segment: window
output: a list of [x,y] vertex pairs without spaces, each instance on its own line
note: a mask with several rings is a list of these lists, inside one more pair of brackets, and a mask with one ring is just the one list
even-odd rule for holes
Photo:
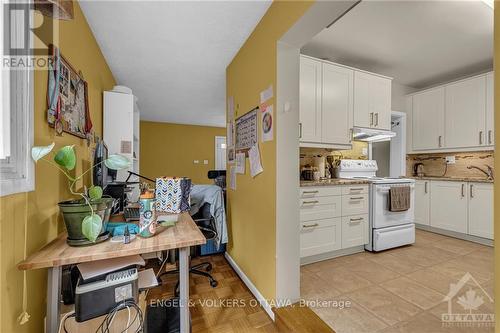
[[[33,70],[27,69],[17,69],[13,70],[3,67],[3,58],[0,79],[1,84],[0,129],[0,196],[10,195],[10,194],[30,191],[34,190],[34,164],[30,157],[30,150],[33,144]],[[25,39],[24,32],[31,22],[25,22],[18,17],[10,16],[11,21],[2,23],[0,39],[3,39],[5,29],[10,23],[10,42],[12,46]],[[5,10],[4,1],[0,0],[1,5],[0,15],[5,18],[3,11]],[[1,50],[0,56],[4,56],[4,42],[0,40]],[[32,38],[28,41],[32,45]]]

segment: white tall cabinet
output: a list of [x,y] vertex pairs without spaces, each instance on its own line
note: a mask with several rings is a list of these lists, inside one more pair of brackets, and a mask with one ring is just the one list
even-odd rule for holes
[[[117,86],[111,91],[104,91],[103,134],[103,138],[108,147],[109,154],[121,154],[129,158],[132,162],[129,170],[119,170],[117,174],[117,181],[125,181],[128,176],[128,171],[139,173],[140,126],[140,113],[137,104],[137,98],[133,95],[131,90],[122,86]],[[138,196],[138,187],[133,193],[131,200]],[[138,177],[133,176],[130,181],[138,181]]]

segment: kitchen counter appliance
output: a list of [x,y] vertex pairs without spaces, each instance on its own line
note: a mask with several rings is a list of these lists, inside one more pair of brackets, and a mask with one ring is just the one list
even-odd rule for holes
[[[378,168],[376,160],[341,160],[336,173],[337,178],[358,179],[363,179],[369,181],[370,206],[369,209],[369,242],[365,247],[366,250],[373,251],[379,251],[414,243],[415,239],[414,211],[415,199],[415,180],[406,178],[397,178],[377,177],[376,174]],[[397,187],[410,187],[410,206],[408,210],[395,212],[389,209],[391,187]]]

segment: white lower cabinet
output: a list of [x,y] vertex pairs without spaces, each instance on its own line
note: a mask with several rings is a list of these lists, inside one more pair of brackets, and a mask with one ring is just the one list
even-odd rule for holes
[[301,188],[300,193],[300,250],[302,258],[363,245],[368,243],[368,232],[369,224],[368,220],[369,202],[368,185],[344,186],[339,185],[321,187]]
[[346,248],[358,246],[363,245],[368,243],[368,229],[369,225],[368,218],[369,218],[367,214],[363,215],[346,216],[342,217],[342,248]]
[[301,257],[305,257],[341,249],[341,218],[334,218],[330,219],[325,219],[305,222],[301,222],[300,241],[300,253]]
[[468,233],[471,235],[491,239],[493,239],[493,188],[493,184],[469,183],[469,200],[468,223]]
[[430,226],[438,228],[463,233],[467,233],[467,184],[463,182],[441,181],[431,181],[431,198],[430,221]]
[[416,180],[415,203],[415,223],[418,225],[423,225],[474,236],[490,239],[494,239],[493,230],[493,184],[489,183],[462,182],[450,181],[433,181]]
[[430,181],[426,181],[417,180],[415,183],[415,205],[414,209],[415,223],[423,225],[430,225]]

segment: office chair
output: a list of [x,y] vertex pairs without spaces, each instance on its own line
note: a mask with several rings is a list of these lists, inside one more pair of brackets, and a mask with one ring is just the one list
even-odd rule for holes
[[[210,213],[210,204],[206,203],[200,208],[198,213],[194,214],[192,217],[194,221],[207,240],[211,240],[216,238],[217,234],[214,218]],[[213,269],[211,262],[203,262],[195,265],[190,266],[189,272],[192,274],[203,276],[208,278],[211,286],[213,288],[217,287],[218,283],[209,272]],[[179,269],[167,271],[159,275],[160,280],[162,276],[170,274],[179,274]],[[200,245],[199,245],[191,249],[194,249],[194,256],[198,256],[200,252]],[[174,295],[177,296],[179,295],[179,281],[177,281],[174,291]]]

